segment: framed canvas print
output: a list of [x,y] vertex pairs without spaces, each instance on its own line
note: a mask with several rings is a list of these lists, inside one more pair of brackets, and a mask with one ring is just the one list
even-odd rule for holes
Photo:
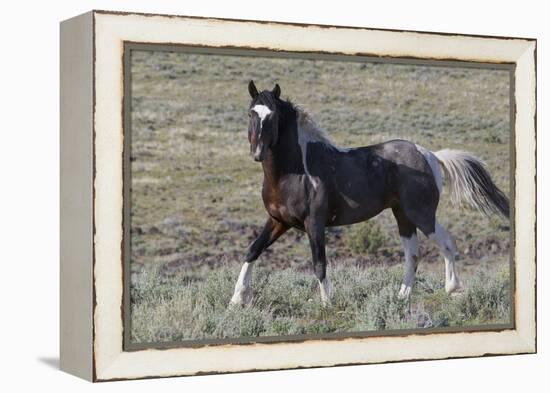
[[491,37],[348,27],[93,11],[61,23],[61,369],[87,379],[97,381],[496,355],[536,352],[536,194],[536,39]]

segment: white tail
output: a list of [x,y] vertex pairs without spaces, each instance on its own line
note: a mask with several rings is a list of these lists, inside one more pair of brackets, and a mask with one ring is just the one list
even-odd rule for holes
[[504,217],[509,218],[509,201],[505,194],[494,184],[484,162],[469,153],[457,150],[445,149],[434,153],[443,168],[449,183],[449,187],[451,196],[451,200],[455,205],[460,206],[466,203],[488,215],[496,212],[502,214]]

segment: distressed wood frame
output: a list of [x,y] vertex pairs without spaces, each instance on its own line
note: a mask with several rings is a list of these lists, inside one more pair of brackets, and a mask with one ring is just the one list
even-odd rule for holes
[[[536,352],[536,39],[473,36],[328,26],[93,11],[61,23],[61,295],[60,338],[61,368],[71,374],[93,381],[328,366]],[[364,56],[406,60],[436,60],[513,65],[515,150],[514,197],[514,265],[515,281],[513,328],[494,331],[456,332],[342,338],[336,340],[312,339],[301,342],[254,343],[162,349],[125,350],[123,303],[124,284],[123,269],[124,243],[123,239],[124,49],[127,43],[139,43],[203,47]]]

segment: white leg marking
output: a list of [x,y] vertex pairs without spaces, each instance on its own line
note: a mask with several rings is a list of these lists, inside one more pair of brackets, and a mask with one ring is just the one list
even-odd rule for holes
[[231,299],[230,304],[237,305],[247,305],[251,303],[252,297],[252,290],[250,285],[251,279],[252,267],[252,263],[245,262],[242,267],[237,281],[235,287],[234,293]]
[[327,276],[326,275],[323,281],[319,281],[319,283],[321,298],[323,305],[327,306],[331,304],[332,292],[332,286]]
[[417,259],[419,254],[418,245],[418,239],[415,232],[410,238],[404,237],[400,237],[404,248],[405,260],[405,275],[399,293],[399,297],[404,298],[409,298],[415,279],[417,264]]
[[398,297],[402,299],[408,299],[412,290],[412,287],[410,286],[405,285],[407,284],[402,283],[398,294]]
[[435,228],[435,232],[428,237],[437,243],[444,257],[445,263],[445,288],[447,293],[449,294],[461,288],[462,286],[459,279],[455,262],[455,256],[457,252],[455,242],[448,232],[436,221]]
[[428,163],[432,171],[439,193],[441,194],[443,182],[443,179],[440,166],[439,161],[435,155],[435,154],[419,145],[416,145],[417,150],[424,156]]

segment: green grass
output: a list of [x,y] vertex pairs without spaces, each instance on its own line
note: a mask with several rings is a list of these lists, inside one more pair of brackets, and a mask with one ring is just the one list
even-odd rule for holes
[[368,221],[354,226],[351,231],[349,231],[345,239],[345,243],[354,254],[364,254],[375,253],[389,241],[388,237],[375,221]]
[[444,290],[442,278],[429,273],[421,273],[409,303],[397,296],[402,276],[402,267],[378,267],[367,269],[352,265],[339,265],[329,272],[334,288],[334,297],[331,306],[326,307],[321,304],[317,283],[310,274],[288,269],[273,271],[260,266],[253,274],[253,304],[246,307],[227,307],[238,272],[235,265],[227,264],[198,281],[189,281],[184,274],[167,274],[152,265],[140,273],[132,288],[132,341],[142,343],[199,339],[210,339],[346,332],[362,332],[375,330],[461,326],[472,323],[481,324],[507,322],[509,317],[509,278],[505,269],[493,274],[483,272],[473,280],[465,291],[455,296],[448,296]]
[[[350,269],[349,277],[340,283],[334,310],[320,310],[311,268],[310,251],[306,236],[295,230],[287,232],[260,257],[255,286],[257,293],[255,306],[247,312],[226,309],[237,270],[249,244],[258,234],[267,216],[260,196],[263,173],[260,165],[250,158],[247,136],[248,81],[253,78],[260,89],[272,88],[276,81],[282,87],[282,96],[304,105],[338,146],[359,146],[404,137],[431,150],[457,148],[469,151],[486,162],[495,181],[506,193],[509,189],[509,73],[498,70],[230,56],[198,55],[183,53],[139,51],[132,54],[132,142],[131,151],[132,191],[131,232],[132,313],[133,339],[139,342],[242,335],[270,335],[419,326],[419,319],[437,325],[471,325],[508,320],[506,303],[500,312],[472,313],[468,305],[458,309],[459,298],[470,299],[467,304],[495,302],[474,289],[482,276],[489,282],[502,283],[497,273],[508,274],[510,247],[510,225],[499,217],[485,217],[478,212],[452,207],[444,185],[437,218],[455,237],[460,255],[460,276],[468,288],[464,296],[450,300],[442,295],[443,263],[436,247],[421,237],[420,279],[438,286],[435,292],[416,292],[414,318],[402,318],[400,304],[395,298],[403,262],[403,251],[392,212],[385,211],[367,224],[327,229],[327,255],[337,281]],[[367,294],[360,289],[379,285],[378,291]],[[482,310],[483,303],[471,307]]]

